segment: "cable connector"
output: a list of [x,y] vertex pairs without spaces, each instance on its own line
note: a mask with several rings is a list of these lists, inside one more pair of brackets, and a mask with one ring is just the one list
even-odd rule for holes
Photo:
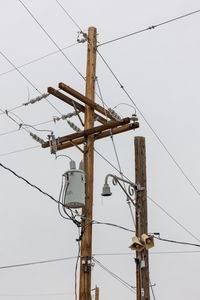
[[[81,31],[78,32],[77,42],[80,43],[84,43],[88,40],[88,36],[87,33],[85,33]],[[82,38],[79,37],[82,35]]]
[[108,110],[113,117],[114,118],[116,119],[114,120],[121,121],[122,119],[112,108],[108,108]]
[[45,98],[46,98],[51,94],[47,93],[46,93],[42,94],[42,95],[32,99],[29,101],[25,103],[22,104],[25,106],[26,106],[30,104],[33,104]]
[[30,135],[33,139],[41,144],[44,144],[46,142],[44,140],[35,134],[31,132],[30,131]]
[[78,133],[82,131],[79,127],[74,124],[74,123],[67,120],[67,122],[72,129]]

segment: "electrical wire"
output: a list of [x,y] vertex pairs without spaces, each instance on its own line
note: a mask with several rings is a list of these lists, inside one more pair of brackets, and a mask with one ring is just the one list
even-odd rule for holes
[[132,230],[122,226],[115,224],[107,222],[102,222],[94,220],[92,220],[91,223],[95,225],[99,225],[97,224],[101,225],[105,225],[114,227],[122,229],[126,231],[135,233],[135,230]]
[[41,294],[37,293],[39,294],[0,294],[0,297],[42,297],[57,296],[62,296],[71,295],[68,293],[45,293]]
[[65,13],[71,20],[80,31],[81,32],[83,32],[81,28],[78,24],[66,10],[60,3],[58,0],[56,0],[57,3],[62,9]]
[[146,31],[151,30],[156,28],[173,22],[184,18],[195,14],[200,12],[200,10],[196,10],[189,13],[173,18],[157,24],[155,25],[150,26],[146,28],[133,32],[119,37],[105,42],[101,43],[96,47],[98,47],[114,42],[128,37],[142,33]]
[[78,228],[79,236],[78,240],[77,238],[78,247],[78,251],[75,267],[75,300],[77,300],[77,274],[78,264],[80,256],[81,247],[80,242],[80,236],[81,236],[80,232],[80,228]]
[[186,242],[179,241],[173,240],[162,238],[159,236],[154,235],[154,238],[158,239],[158,240],[172,243],[186,245],[198,247],[200,247],[200,244],[198,244]]
[[[110,136],[112,143],[116,158],[118,165],[118,167],[120,171],[120,175],[122,179],[124,178],[120,163],[119,158],[116,147],[114,140],[114,138],[112,134],[112,132],[110,129]],[[101,101],[103,106],[106,117],[107,122],[108,122],[108,118],[106,113],[105,106],[106,105],[103,99],[103,98],[99,82],[98,77],[96,77],[96,80],[100,96]],[[133,221],[134,226],[136,227],[135,219],[131,208],[130,200],[127,197],[127,204],[128,204],[131,215],[131,217]],[[124,184],[123,182],[124,188],[126,190],[125,182]]]
[[172,160],[176,166],[188,182],[196,193],[200,196],[200,192],[187,175],[183,169],[168,149],[157,133],[150,124],[142,112],[133,100],[129,93],[127,91],[121,83],[106,61],[102,55],[100,54],[98,50],[97,49],[97,53],[98,53],[102,60],[110,71],[122,89],[129,99],[133,104],[136,108],[138,112],[139,112],[143,119],[146,123],[154,135]]
[[[20,69],[24,67],[32,64],[39,61],[43,60],[43,59],[59,53],[61,51],[59,50],[55,51],[54,51],[47,54],[43,56],[37,58],[21,65],[16,67],[18,68],[17,69]],[[63,51],[74,46],[78,45],[79,43],[77,42],[75,43],[74,43],[70,45],[66,46],[60,49]],[[17,68],[13,68],[9,70],[4,72],[0,73],[0,76],[3,76],[11,72],[16,71],[16,69]],[[19,107],[21,107],[20,105]]]
[[[42,92],[38,89],[37,88],[27,77],[27,76],[24,75],[13,63],[1,50],[0,53],[5,59],[5,60],[9,62],[9,64],[11,64],[14,69],[28,82],[41,96],[42,94]],[[60,114],[62,115],[60,111],[46,98],[46,100],[49,104],[50,105]],[[17,0],[19,1],[21,0]]]
[[153,288],[153,286],[150,279],[149,278],[150,284],[151,292],[154,300],[156,300],[155,295]]
[[120,277],[114,273],[106,267],[100,262],[95,258],[94,257],[92,258],[94,262],[95,262],[104,270],[114,278],[117,280],[123,285],[127,288],[132,292],[135,293],[135,291],[136,287],[134,287],[128,283]]
[[66,55],[58,45],[55,41],[49,34],[45,29],[39,22],[28,8],[23,2],[22,0],[18,0],[25,9],[38,25],[46,35],[52,42],[60,52],[70,64],[83,79],[85,80],[85,78],[76,67],[72,62]]
[[[18,178],[22,180],[32,187],[38,190],[39,192],[48,197],[52,200],[58,204],[60,204],[59,200],[57,200],[52,196],[49,194],[45,192],[37,186],[31,183],[25,178],[17,174],[16,172],[0,163],[0,167],[1,167],[10,172]],[[77,221],[74,217],[72,210],[69,208],[67,209],[71,212],[71,216],[67,213],[66,208],[62,203],[62,205],[65,211],[65,213],[68,217],[76,226],[80,226],[80,222]]]
[[146,197],[151,201],[161,210],[170,218],[179,226],[192,237],[199,242],[200,242],[200,239],[198,238],[189,230],[183,225],[178,221],[170,214],[156,202],[149,196]]
[[1,266],[0,265],[0,270],[5,269],[15,268],[22,267],[30,266],[34,265],[43,264],[49,263],[62,261],[76,259],[76,256],[71,256],[73,257],[68,257],[60,258],[45,260],[31,262],[16,264]]
[[0,157],[2,157],[18,153],[34,149],[39,148],[41,148],[41,146],[39,145],[35,146],[33,146],[21,149],[16,150],[14,151],[3,153],[0,154]]

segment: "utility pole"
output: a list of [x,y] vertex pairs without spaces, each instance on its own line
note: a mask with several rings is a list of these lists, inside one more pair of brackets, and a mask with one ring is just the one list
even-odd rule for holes
[[[92,221],[93,203],[93,180],[94,158],[94,135],[92,134],[85,138],[84,157],[84,170],[86,175],[85,204],[84,208],[82,210],[82,214],[84,217],[82,221],[82,230],[84,233],[82,237],[81,246],[80,271],[80,279],[79,296],[79,300],[90,300],[91,296],[91,275],[92,253],[92,224],[88,225],[85,230],[85,225]],[[95,90],[95,84],[96,62],[96,28],[90,27],[88,30],[87,64],[86,77],[86,97],[90,99],[94,104]],[[85,107],[85,112],[84,129],[86,130],[94,127],[94,109],[86,104]]]
[[[82,209],[82,222],[81,247],[80,270],[79,300],[91,300],[91,288],[92,244],[92,220],[93,198],[93,177],[94,155],[94,142],[101,139],[128,131],[137,129],[140,126],[135,116],[119,119],[115,114],[95,102],[95,83],[96,61],[96,28],[91,27],[88,29],[87,50],[86,90],[84,95],[62,82],[58,84],[59,89],[55,89],[52,87],[48,87],[48,93],[63,101],[74,109],[73,113],[68,115],[77,115],[82,126],[83,122],[79,114],[84,112],[84,130],[78,130],[78,132],[57,138],[52,134],[47,141],[42,144],[42,148],[50,147],[52,153],[54,154],[58,151],[72,147],[76,147],[84,155],[84,170],[86,175],[85,198],[85,205]],[[76,125],[67,119],[68,124],[76,131],[77,127]],[[97,289],[95,294],[96,300],[99,300],[99,289]],[[102,124],[94,127],[94,121],[101,123]],[[82,143],[85,147],[81,147]],[[84,104],[83,106],[80,102]]]
[[[147,188],[146,179],[146,158],[145,137],[135,137],[134,141],[135,151],[135,183],[141,185],[144,189],[143,191],[139,191],[136,196],[136,235],[139,239],[142,234],[148,234],[148,230],[147,207],[147,191],[146,186]],[[144,249],[140,252],[136,251],[136,276],[137,296],[137,300],[150,300],[149,283],[150,285],[149,274],[149,265],[148,250]]]

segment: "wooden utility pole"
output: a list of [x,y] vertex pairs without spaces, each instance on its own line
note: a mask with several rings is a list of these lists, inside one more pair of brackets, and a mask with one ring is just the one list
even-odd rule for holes
[[[82,215],[86,218],[82,220],[82,230],[84,233],[82,237],[81,246],[80,273],[79,300],[91,300],[91,281],[92,247],[92,224],[91,224],[85,228],[85,225],[89,223],[92,219],[93,199],[93,176],[94,154],[94,134],[85,137],[84,158],[84,170],[86,174],[86,191],[85,206],[82,210]],[[94,104],[95,90],[95,83],[96,61],[96,28],[90,27],[88,30],[88,38],[87,59],[86,82],[86,97],[90,99]],[[87,130],[94,127],[94,108],[88,105],[85,105],[85,112],[84,129]]]
[[97,286],[95,289],[95,300],[99,300],[99,288]]
[[[86,91],[84,95],[65,84],[61,82],[58,86],[60,90],[57,90],[52,87],[48,87],[48,92],[60,100],[73,107],[82,125],[83,125],[83,122],[79,114],[84,112],[84,130],[58,138],[53,135],[49,136],[49,140],[42,144],[42,148],[50,147],[52,153],[72,147],[75,147],[84,154],[84,170],[86,175],[85,198],[85,205],[82,210],[82,220],[81,247],[80,270],[79,300],[91,300],[91,282],[92,250],[92,225],[90,222],[92,221],[93,197],[93,176],[94,154],[94,141],[104,138],[131,130],[134,130],[140,127],[136,117],[125,118],[120,120],[114,116],[111,112],[100,105],[95,103],[95,84],[96,62],[96,28],[90,27],[88,30],[87,62],[86,79]],[[68,123],[76,132],[77,126],[67,119]],[[94,299],[99,300],[99,290],[97,287]],[[94,127],[94,121],[102,124]],[[84,148],[79,145],[83,144]]]
[[[147,188],[146,179],[146,158],[145,137],[135,137],[134,141],[135,151],[135,183],[141,185],[145,190],[137,192],[136,203],[136,235],[139,239],[142,234],[148,234],[148,230],[147,207],[147,191],[146,186]],[[136,276],[137,296],[137,300],[150,300],[149,283],[150,283],[149,276],[149,265],[148,250],[145,249],[140,252],[136,251]]]

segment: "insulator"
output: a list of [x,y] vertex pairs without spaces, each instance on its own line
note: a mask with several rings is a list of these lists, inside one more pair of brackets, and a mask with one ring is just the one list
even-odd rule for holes
[[55,135],[51,134],[49,137],[49,141],[51,154],[56,154],[57,150],[57,144],[56,140]]
[[69,121],[67,121],[70,127],[75,131],[79,133],[80,131],[81,133],[81,129],[78,127],[73,123]]
[[115,117],[115,120],[119,121],[123,120],[121,118],[113,109],[109,108],[108,109],[108,110],[113,117],[114,119]]
[[31,131],[30,134],[30,135],[33,139],[41,144],[44,144],[46,142],[41,138],[37,136],[37,135],[32,133]]
[[30,104],[33,104],[43,99],[48,97],[50,95],[47,93],[45,93],[40,96],[36,96],[38,97],[34,98],[27,102],[22,105],[26,106]]
[[76,115],[77,114],[75,110],[74,112],[71,112],[66,115],[62,115],[61,117],[53,117],[54,124],[55,123],[57,122],[55,121],[66,120],[68,118],[70,118]]

